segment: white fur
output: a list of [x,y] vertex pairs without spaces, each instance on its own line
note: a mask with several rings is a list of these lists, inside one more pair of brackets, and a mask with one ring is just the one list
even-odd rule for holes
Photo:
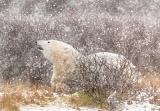
[[99,60],[103,60],[107,62],[105,63],[109,65],[107,66],[109,66],[116,69],[120,69],[122,64],[125,62],[129,62],[129,64],[128,65],[133,68],[135,68],[135,67],[132,63],[127,60],[126,59],[124,56],[118,54],[106,52],[100,52],[98,53],[92,54],[88,56],[88,57],[92,59],[96,59],[98,61]]
[[75,64],[77,60],[76,60],[81,54],[71,46],[63,42],[62,42],[55,40],[41,40],[37,41],[37,48],[42,49],[44,50],[40,50],[43,54],[45,57],[46,58],[53,64],[53,74],[51,80],[51,85],[54,85],[54,80],[58,80],[59,82],[63,82],[68,77],[73,75],[71,75],[75,69]]

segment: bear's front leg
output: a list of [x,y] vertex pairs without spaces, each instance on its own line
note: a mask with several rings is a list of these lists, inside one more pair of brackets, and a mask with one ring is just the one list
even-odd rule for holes
[[59,93],[70,94],[72,93],[71,88],[67,85],[61,82],[57,79],[55,79],[51,81],[51,85],[55,92]]

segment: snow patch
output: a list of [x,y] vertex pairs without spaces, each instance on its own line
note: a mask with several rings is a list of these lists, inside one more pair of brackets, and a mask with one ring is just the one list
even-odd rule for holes
[[125,108],[121,111],[159,111],[160,110],[160,106],[154,105],[155,104],[150,104],[148,101],[144,102],[137,103],[136,101],[133,101],[131,105],[130,105],[126,103],[122,106]]
[[98,111],[98,109],[96,108],[89,108],[85,107],[75,108],[71,108],[69,105],[68,107],[66,106],[67,107],[61,106],[56,106],[52,104],[54,103],[49,103],[47,106],[43,107],[38,106],[36,105],[32,105],[20,107],[20,110],[23,111],[78,111],[76,110],[85,111]]

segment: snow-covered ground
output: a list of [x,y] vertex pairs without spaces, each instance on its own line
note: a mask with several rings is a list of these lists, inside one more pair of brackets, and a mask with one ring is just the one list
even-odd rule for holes
[[[81,111],[98,111],[98,108],[81,107],[76,107],[65,102],[64,102],[58,94],[54,93],[54,97],[56,97],[56,100],[53,102],[48,103],[46,106],[42,107],[41,107],[37,105],[33,105],[21,106],[20,109],[22,111],[78,111],[76,110]],[[67,97],[69,95],[62,95]]]
[[124,107],[123,111],[160,111],[160,106],[159,106],[152,104],[150,104],[147,100],[146,102],[142,102],[138,103],[134,101],[134,103],[133,101],[131,105],[129,105],[126,103],[121,107]]
[[69,107],[65,106],[67,107],[59,106],[55,106],[51,103],[50,102],[47,106],[43,107],[42,107],[36,105],[32,105],[21,107],[20,108],[21,111],[78,111],[76,110],[80,111],[78,110],[83,111],[98,111],[98,109],[96,108],[90,108],[84,107],[76,108],[72,108],[68,106]]
[[[56,106],[51,103],[50,103],[46,106],[42,107],[35,105],[31,105],[20,107],[20,110],[23,111],[99,111],[99,109],[98,108],[94,108],[80,107],[79,108],[73,107],[68,106],[70,105],[63,107],[65,106]],[[119,111],[160,111],[160,106],[154,105],[155,104],[151,104],[148,102],[139,102],[141,103],[132,102],[131,106],[130,104],[129,106],[126,102],[123,106],[122,104],[122,108],[116,110]]]
[[[73,107],[73,106],[66,103],[61,100],[57,97],[56,104],[55,103],[51,103],[51,102],[47,105],[43,107],[37,106],[39,105],[35,105],[21,106],[20,109],[22,111],[99,111],[99,109],[97,108],[80,107]],[[139,96],[137,96],[137,99],[139,99],[143,97],[145,99],[142,101],[138,100],[134,101],[133,100],[131,104],[127,104],[127,102],[125,102],[122,104],[120,106],[117,110],[118,111],[160,111],[160,106],[153,104],[152,105],[149,101],[154,98],[152,97],[154,96],[148,96],[148,94],[147,94],[143,92],[144,93],[139,94]]]
[[[160,111],[160,107],[158,104],[157,106],[159,100],[160,88],[158,88],[156,92],[148,93],[144,90],[140,92],[136,98],[137,99],[132,100],[130,105],[126,100],[125,102],[120,104],[117,109],[116,111]],[[62,95],[59,95],[55,93],[53,93],[53,97],[55,98],[55,101],[51,102],[51,101],[46,104],[48,105],[42,106],[41,106],[33,104],[28,105],[24,106],[23,105],[19,105],[20,111],[100,111],[100,110],[99,108],[91,107],[86,107],[88,106],[82,107],[77,107],[74,105],[70,104],[62,99]],[[68,97],[71,95],[63,95],[63,97]],[[157,97],[155,101],[153,103],[152,100],[156,97]],[[0,92],[0,96],[3,96],[3,94],[4,93]],[[76,96],[79,93],[75,93]],[[101,110],[101,111],[105,111],[103,110]]]
[[[140,92],[140,93],[136,98],[137,100],[136,101],[132,101],[132,103],[130,105],[125,102],[124,103],[121,107],[122,107],[122,111],[160,111],[160,106],[155,104],[157,102],[155,102],[156,100],[154,101],[155,103],[152,104],[151,101],[155,99],[154,98],[158,93],[160,90],[159,90],[160,88],[158,88],[156,93],[146,93],[146,91],[144,91]],[[160,99],[158,98],[157,98],[158,100]]]

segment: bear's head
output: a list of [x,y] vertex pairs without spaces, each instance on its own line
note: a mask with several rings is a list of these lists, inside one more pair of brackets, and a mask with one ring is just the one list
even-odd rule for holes
[[70,45],[66,43],[56,40],[38,40],[36,43],[37,49],[41,52],[42,52],[46,59],[47,58],[50,62],[55,63],[53,62],[66,61],[68,59],[73,59],[78,55],[80,55],[78,51],[76,50]]

